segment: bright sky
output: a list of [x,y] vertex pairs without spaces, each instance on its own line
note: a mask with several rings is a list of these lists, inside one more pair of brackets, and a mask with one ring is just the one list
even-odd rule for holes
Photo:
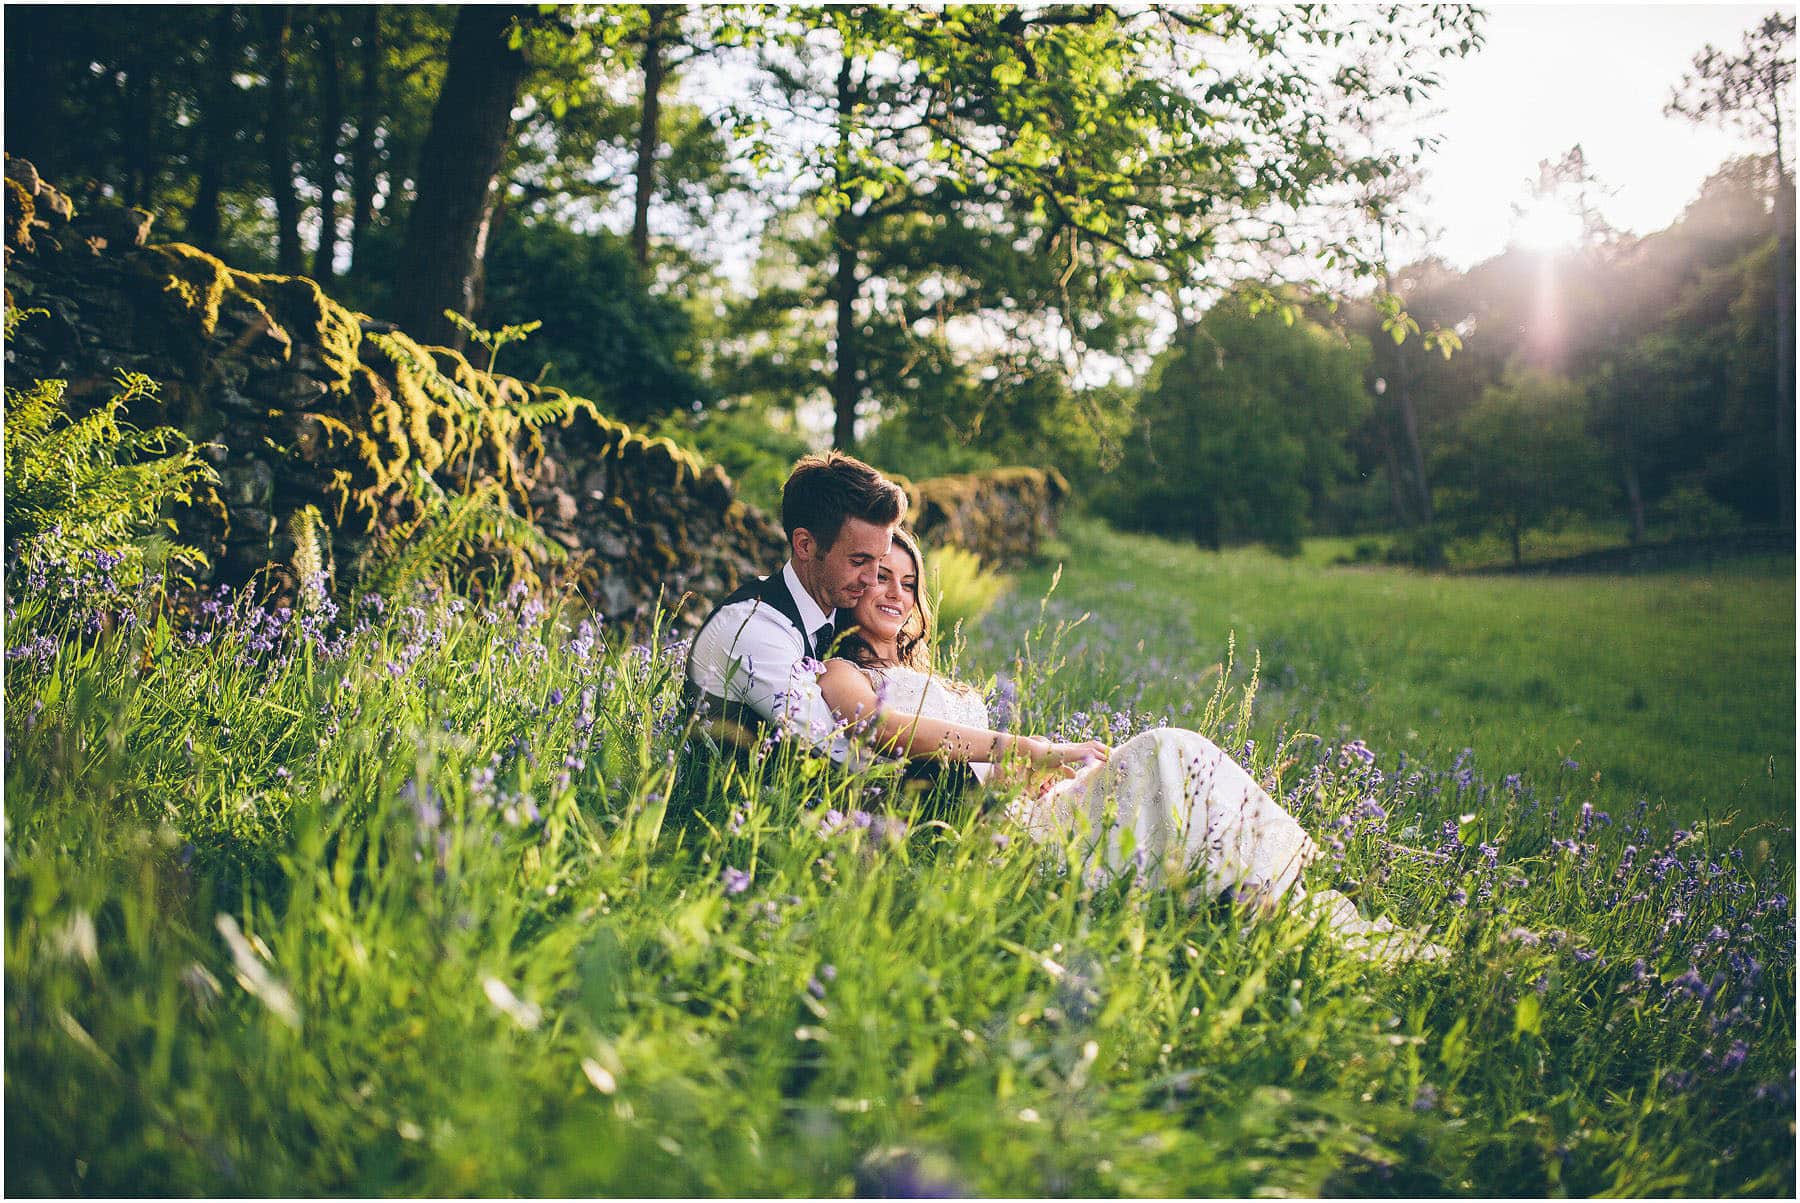
[[1430,245],[1447,262],[1464,269],[1503,250],[1516,225],[1511,205],[1525,200],[1540,159],[1557,159],[1580,142],[1591,170],[1615,193],[1600,204],[1601,213],[1617,228],[1644,235],[1667,226],[1697,194],[1700,184],[1729,156],[1762,150],[1737,132],[1662,115],[1670,91],[1706,42],[1735,53],[1746,30],[1779,5],[1534,4],[1488,3],[1484,47],[1467,59],[1450,61],[1434,103],[1443,113],[1425,125],[1444,139],[1429,163],[1421,217],[1440,232]]

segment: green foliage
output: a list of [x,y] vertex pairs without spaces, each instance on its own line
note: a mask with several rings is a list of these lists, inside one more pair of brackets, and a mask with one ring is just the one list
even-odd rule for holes
[[1292,323],[1236,294],[1221,301],[1196,326],[1180,335],[1155,368],[1137,407],[1141,428],[1132,432],[1121,468],[1107,478],[1096,502],[1102,512],[1130,527],[1191,538],[1215,548],[1228,541],[1258,539],[1286,552],[1296,551],[1312,510],[1349,468],[1343,441],[1369,404],[1361,380],[1369,348],[1303,317]]
[[1489,389],[1461,423],[1461,442],[1441,457],[1440,474],[1450,487],[1450,507],[1466,530],[1500,529],[1510,541],[1515,565],[1522,562],[1521,538],[1528,529],[1554,529],[1575,512],[1592,505],[1603,487],[1599,449],[1587,435],[1587,395],[1578,384],[1541,374],[1521,373]]
[[83,415],[69,411],[66,381],[48,380],[5,391],[5,500],[8,557],[32,563],[65,563],[99,554],[122,557],[112,575],[125,586],[159,576],[175,564],[195,569],[209,562],[202,550],[170,538],[163,530],[177,530],[168,513],[172,506],[216,503],[211,487],[218,478],[194,444],[174,427],[136,428],[120,419],[123,411],[155,398],[157,384],[141,374],[120,372],[114,395]]
[[371,543],[358,564],[356,594],[396,595],[408,592],[423,584],[442,585],[457,583],[457,575],[482,554],[501,556],[509,562],[509,576],[515,579],[534,579],[533,563],[566,561],[568,552],[533,522],[513,510],[507,489],[497,480],[483,479],[456,495],[448,495],[427,473],[418,469],[415,488],[424,503],[416,520],[396,526]]
[[1755,156],[1723,163],[1676,223],[1644,238],[1593,238],[1580,250],[1546,254],[1515,249],[1461,273],[1429,259],[1396,272],[1393,288],[1417,319],[1463,333],[1464,348],[1448,361],[1380,336],[1384,319],[1378,305],[1353,305],[1345,323],[1374,342],[1370,386],[1386,391],[1351,443],[1362,477],[1374,483],[1362,497],[1345,497],[1340,509],[1354,521],[1418,522],[1417,507],[1382,504],[1409,491],[1388,489],[1389,479],[1409,480],[1401,399],[1410,405],[1426,460],[1439,461],[1460,439],[1461,424],[1490,388],[1505,385],[1509,373],[1538,372],[1579,382],[1589,396],[1588,432],[1605,453],[1590,464],[1589,518],[1614,521],[1635,492],[1646,511],[1683,482],[1695,481],[1752,523],[1785,523],[1781,497],[1793,471],[1781,432],[1792,429],[1791,399],[1784,402],[1777,371],[1784,323],[1792,337],[1792,303],[1782,304],[1781,283],[1792,278],[1792,242],[1777,215],[1784,186],[1771,156]]
[[772,516],[779,516],[781,490],[796,460],[813,449],[794,427],[791,414],[751,401],[686,413],[670,414],[647,430],[652,436],[668,437],[708,461],[722,465],[733,481],[739,498]]
[[579,234],[552,222],[509,219],[497,228],[487,261],[485,297],[481,310],[489,324],[530,316],[541,320],[541,327],[520,351],[518,376],[540,379],[601,402],[609,415],[632,424],[705,405],[713,396],[696,374],[693,322],[679,300],[647,290],[623,240],[605,233]]
[[941,476],[977,473],[1000,466],[1003,461],[999,455],[989,448],[985,439],[962,442],[940,430],[921,430],[922,423],[909,411],[887,418],[857,449],[858,455],[880,470],[922,480]]
[[[1424,97],[1436,87],[1437,75],[1419,68],[1414,53],[1460,56],[1480,45],[1479,19],[1471,13],[1383,14],[1293,9],[1258,11],[1221,6],[1200,11],[1167,8],[1131,13],[1099,8],[1052,15],[976,7],[954,12],[908,8],[823,9],[768,26],[757,40],[804,53],[821,41],[838,44],[853,62],[887,55],[917,67],[893,81],[867,70],[851,78],[855,104],[841,107],[835,61],[810,70],[777,67],[788,87],[824,102],[840,135],[813,151],[820,185],[814,205],[826,217],[902,211],[921,194],[961,194],[978,203],[992,198],[1039,221],[1052,218],[1068,237],[1061,247],[1067,273],[1129,259],[1119,251],[1135,242],[1176,277],[1185,277],[1226,240],[1250,240],[1253,217],[1272,203],[1303,207],[1324,182],[1348,174],[1373,177],[1395,169],[1393,159],[1353,156],[1341,126],[1323,116],[1393,91]],[[1317,71],[1307,60],[1314,46],[1385,46],[1378,66],[1362,73]],[[774,155],[765,126],[750,120],[740,129],[765,156]],[[1275,118],[1292,105],[1320,116],[1302,129]],[[1345,264],[1373,268],[1353,243],[1333,244]],[[1179,60],[1207,85],[1198,89],[1166,65],[1172,46]],[[1219,67],[1218,43],[1244,51],[1236,69]],[[947,110],[929,103],[942,94],[962,98]],[[1105,287],[1097,275],[1083,286]]]
[[927,551],[927,588],[943,638],[949,642],[961,628],[972,626],[1011,588],[1012,582],[1008,576],[984,567],[979,557],[965,549],[952,544]]
[[[1036,418],[1056,391],[1019,385],[1048,374],[1066,391],[1093,355],[1141,351],[1154,326],[1151,306],[1124,302],[1199,278],[1237,280],[1237,266],[1278,242],[1284,264],[1324,262],[1340,272],[1373,276],[1377,263],[1359,239],[1265,220],[1271,209],[1305,209],[1347,175],[1369,180],[1398,170],[1403,152],[1357,153],[1350,121],[1330,117],[1393,97],[1422,98],[1439,82],[1419,61],[1468,53],[1480,42],[1474,10],[1327,10],[1151,7],[1126,13],[1099,7],[1051,14],[975,7],[955,12],[900,8],[790,10],[721,36],[756,45],[781,94],[774,104],[759,97],[730,110],[753,163],[806,180],[806,202],[773,241],[783,261],[791,248],[802,274],[774,273],[750,314],[806,343],[798,355],[780,333],[762,360],[810,368],[807,390],[829,388],[839,443],[856,441],[858,420],[906,409],[952,428],[912,442],[934,446],[1011,426],[1006,411],[1015,394]],[[1115,432],[1087,405],[1063,410],[1107,470],[1117,463]],[[834,135],[811,140],[797,153],[782,131],[791,111],[817,113]],[[1327,71],[1315,58],[1340,47],[1383,48],[1361,72]],[[1000,335],[996,349],[968,352],[970,326]],[[1258,279],[1243,286],[1257,298],[1276,301],[1280,283]],[[1281,120],[1289,110],[1312,114],[1304,124]]]
[[1673,490],[1657,505],[1656,514],[1660,526],[1673,538],[1706,540],[1737,531],[1743,525],[1736,511],[1712,498],[1702,489],[1692,484],[1687,484]]
[[1649,334],[1622,348],[1611,361],[1602,364],[1589,381],[1589,432],[1604,446],[1613,462],[1637,473],[1641,489],[1651,497],[1660,497],[1670,488],[1673,476],[1696,469],[1693,447],[1708,443],[1716,436],[1718,421],[1714,384],[1721,347],[1717,340],[1692,332]]

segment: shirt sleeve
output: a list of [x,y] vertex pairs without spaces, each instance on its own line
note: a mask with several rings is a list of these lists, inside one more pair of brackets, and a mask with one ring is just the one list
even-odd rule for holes
[[785,737],[802,739],[842,763],[848,758],[849,742],[818,687],[816,665],[805,659],[805,647],[799,632],[772,608],[751,601],[719,613],[697,639],[693,657],[695,683],[712,694],[747,705],[773,724]]

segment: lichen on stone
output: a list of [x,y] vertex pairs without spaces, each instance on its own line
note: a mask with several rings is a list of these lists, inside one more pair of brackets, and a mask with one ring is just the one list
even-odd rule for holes
[[31,224],[35,217],[35,202],[32,194],[17,180],[8,175],[5,179],[5,222],[4,237],[6,246],[26,251],[32,250]]

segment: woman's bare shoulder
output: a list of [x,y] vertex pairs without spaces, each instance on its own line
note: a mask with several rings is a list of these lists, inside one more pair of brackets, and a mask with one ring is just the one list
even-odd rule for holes
[[825,661],[820,683],[860,683],[864,688],[869,688],[877,670],[866,669],[847,659],[841,658],[833,658]]

